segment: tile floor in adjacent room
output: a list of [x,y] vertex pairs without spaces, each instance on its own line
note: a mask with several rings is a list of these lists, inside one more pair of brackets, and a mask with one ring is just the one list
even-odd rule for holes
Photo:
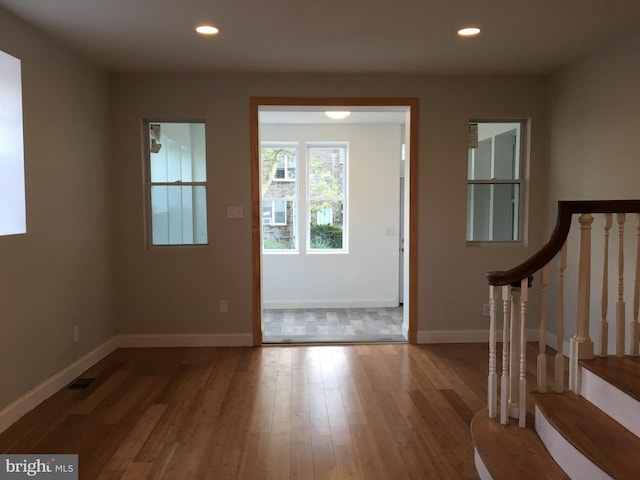
[[263,314],[263,343],[278,343],[371,342],[402,342],[406,341],[402,332],[403,306],[398,307],[360,308],[288,309],[264,309]]

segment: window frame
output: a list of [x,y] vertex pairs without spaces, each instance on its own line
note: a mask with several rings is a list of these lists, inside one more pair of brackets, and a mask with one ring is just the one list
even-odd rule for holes
[[[262,199],[262,205],[263,213],[262,218],[263,222],[262,225],[277,226],[284,226],[288,225],[286,220],[287,208],[288,207],[287,202],[291,202],[293,200],[285,199]],[[285,207],[284,211],[285,215],[285,222],[276,222],[276,210],[275,206],[276,202],[280,202],[284,203]],[[270,223],[264,223],[264,217],[265,219],[264,210],[265,203],[271,203],[271,208]]]
[[[298,174],[298,161],[295,162],[295,165],[292,169],[289,164],[290,157],[285,156],[284,160],[283,177],[279,178],[275,174],[273,180],[275,182],[296,182]],[[289,173],[291,170],[295,173],[293,178],[289,177]],[[298,152],[296,151],[296,155],[293,157],[294,159],[298,156]],[[278,169],[279,170],[276,162],[276,173]],[[279,158],[275,161],[279,162]],[[296,145],[296,150],[298,147]]]
[[[465,232],[465,239],[468,246],[522,245],[526,244],[526,217],[528,193],[528,149],[530,118],[471,118],[468,123],[470,130],[472,124],[479,124],[483,123],[492,124],[508,123],[513,124],[519,124],[517,152],[518,156],[518,178],[510,179],[501,179],[495,178],[474,180],[469,178],[469,151],[471,147],[467,147],[467,173],[466,177],[467,191],[466,225]],[[470,215],[472,219],[473,204],[469,204],[469,185],[518,185],[518,213],[517,226],[518,238],[513,240],[496,240],[490,239],[476,240],[468,239]],[[496,168],[493,160],[491,168]]]
[[[144,153],[143,163],[144,179],[144,187],[145,191],[144,198],[145,232],[144,231],[145,245],[147,249],[188,248],[208,248],[210,244],[209,221],[208,190],[207,159],[206,128],[206,122],[203,118],[193,119],[154,119],[144,118],[143,123]],[[156,123],[165,124],[169,123],[180,124],[203,124],[205,131],[205,181],[197,181],[153,182],[151,178],[151,166],[152,140],[150,132],[151,125]],[[190,186],[195,187],[200,186],[204,187],[205,204],[206,210],[205,215],[207,239],[206,243],[184,243],[162,244],[153,244],[152,186]]]
[[[349,161],[349,141],[311,141],[305,143],[306,171],[306,188],[307,192],[305,209],[306,223],[305,227],[306,231],[306,254],[344,254],[349,253],[348,245],[348,195]],[[311,157],[310,152],[312,148],[333,148],[344,148],[344,166],[342,192],[341,198],[319,197],[312,197],[311,192]],[[314,201],[342,202],[342,248],[338,249],[327,248],[311,248],[311,206]],[[332,216],[335,214],[332,208]]]
[[[259,201],[261,217],[260,226],[261,250],[263,254],[298,254],[300,250],[300,232],[299,228],[300,222],[299,214],[300,196],[300,174],[299,176],[301,162],[299,141],[260,141],[259,146],[260,190],[260,196]],[[263,162],[263,148],[279,149],[283,150],[290,149],[294,150],[295,168],[296,173],[295,178],[287,178],[288,165],[289,161],[285,159],[285,178],[275,178],[275,172],[271,182],[282,183],[295,183],[295,194],[292,196],[288,196],[280,198],[264,197],[262,168]],[[285,227],[290,224],[286,220],[287,207],[289,207],[289,203],[296,214],[291,225],[293,229],[295,237],[294,248],[265,248],[264,244],[265,232],[264,230],[265,226],[278,227]],[[272,218],[275,221],[275,205],[273,205],[277,201],[281,201],[285,202],[285,223],[274,223],[264,224],[262,215],[265,202],[272,202]]]

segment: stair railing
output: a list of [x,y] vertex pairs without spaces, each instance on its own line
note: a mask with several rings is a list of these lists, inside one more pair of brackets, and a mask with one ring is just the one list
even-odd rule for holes
[[[489,345],[488,408],[490,418],[497,418],[499,413],[501,423],[508,424],[510,418],[516,418],[520,427],[525,427],[527,387],[526,375],[527,317],[529,291],[535,274],[540,272],[541,306],[536,376],[537,390],[542,393],[547,391],[546,337],[547,331],[547,294],[552,260],[558,256],[558,309],[556,319],[557,328],[556,333],[557,340],[553,379],[553,390],[560,393],[565,390],[565,359],[563,352],[565,329],[565,272],[567,268],[567,238],[571,228],[573,215],[578,215],[580,227],[577,290],[576,329],[570,341],[568,389],[579,394],[580,388],[578,360],[594,358],[594,344],[590,335],[591,273],[591,242],[593,214],[604,214],[603,284],[601,302],[602,317],[599,326],[599,355],[606,357],[608,353],[609,323],[607,319],[608,306],[609,234],[615,216],[618,233],[618,271],[615,332],[617,356],[631,355],[638,356],[640,347],[640,200],[602,200],[598,201],[559,201],[555,229],[546,244],[536,253],[518,266],[507,271],[488,272],[490,316]],[[624,269],[624,239],[627,214],[636,214],[635,273],[633,314],[627,336],[625,330]],[[497,362],[498,326],[502,324],[502,361],[500,383],[500,409],[498,412],[498,379]]]

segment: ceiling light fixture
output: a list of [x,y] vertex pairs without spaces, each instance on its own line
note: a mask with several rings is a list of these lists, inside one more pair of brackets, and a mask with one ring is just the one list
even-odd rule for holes
[[198,25],[195,30],[198,34],[210,36],[211,35],[215,35],[219,33],[219,29],[211,25]]
[[338,120],[343,119],[349,116],[352,113],[349,111],[326,111],[325,114],[328,117],[332,119]]
[[466,37],[478,35],[480,33],[480,29],[476,27],[466,27],[458,30],[458,35],[461,36]]

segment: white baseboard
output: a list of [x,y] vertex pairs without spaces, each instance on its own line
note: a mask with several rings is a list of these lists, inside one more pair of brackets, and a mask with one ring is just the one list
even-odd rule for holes
[[398,299],[389,299],[387,300],[344,300],[336,301],[332,300],[320,301],[315,301],[275,302],[263,301],[263,309],[300,309],[323,308],[389,308],[398,307],[399,303]]
[[119,348],[139,348],[162,347],[222,347],[253,346],[253,336],[250,332],[249,334],[134,334],[118,335],[117,342]]
[[118,348],[117,342],[117,338],[114,337],[83,356],[71,364],[14,401],[0,411],[0,432],[4,431],[11,425],[45,400],[60,390],[84,372]]
[[[462,331],[458,330],[438,330],[430,331],[424,330],[418,332],[417,340],[417,344],[444,343],[488,343],[489,337],[489,329],[485,330],[466,330]],[[539,329],[527,329],[527,341],[535,341],[539,339]],[[501,342],[502,336],[502,330],[498,330],[496,338]]]

